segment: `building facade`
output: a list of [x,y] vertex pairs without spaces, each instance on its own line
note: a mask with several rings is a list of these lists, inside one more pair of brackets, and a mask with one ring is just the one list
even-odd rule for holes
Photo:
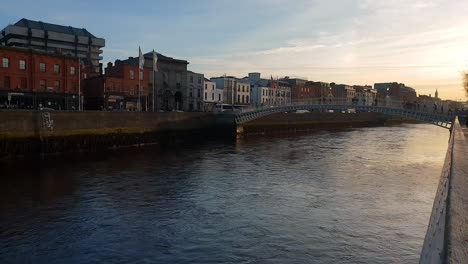
[[78,96],[80,92],[78,88],[80,83],[79,76],[80,72],[78,59],[68,56],[57,54],[51,54],[30,49],[19,48],[0,46],[0,108],[27,109],[36,109],[44,107],[59,110],[79,110],[78,100]]
[[[144,66],[143,70],[139,70],[139,57],[130,57],[126,60],[116,60],[114,65],[109,62],[104,75],[91,78],[86,81],[85,92],[87,107],[90,110],[98,110],[103,109],[110,110],[133,111],[137,109],[138,97],[140,100],[143,111],[151,111],[153,108],[153,97],[154,99],[154,109],[159,111],[188,110],[187,105],[187,61],[175,59],[156,53],[157,59],[157,72],[153,68],[153,52],[144,54]],[[138,92],[141,86],[140,95]]]
[[262,79],[260,73],[249,73],[246,81],[250,84],[251,90],[251,104],[256,106],[275,105],[285,105],[291,103],[291,86],[292,86],[289,82],[282,80],[274,80],[273,78],[267,79]]
[[96,37],[85,29],[81,29],[73,27],[53,24],[29,20],[23,18],[14,24],[6,27],[0,33],[0,45],[15,47],[29,48],[47,53],[61,54],[72,57],[76,57],[80,59],[84,65],[83,71],[86,78],[99,75],[101,70],[100,61],[102,58],[102,49],[105,45],[105,40],[101,38]]
[[410,102],[412,103],[416,101],[417,95],[415,89],[408,87],[402,83],[392,82],[394,83],[377,83],[373,85],[377,93],[378,98],[388,100],[388,98],[393,101],[397,101]]
[[250,89],[251,91],[250,84],[245,80],[241,80],[235,77],[231,76],[223,76],[219,77],[214,77],[209,80],[216,83],[216,87],[223,90],[223,103],[226,104],[236,105],[240,107],[246,106],[250,104]]
[[343,102],[344,103],[351,104],[356,97],[356,91],[352,86],[344,84],[333,84],[335,85],[331,85],[332,95],[333,93],[334,98]]
[[187,71],[187,94],[186,106],[185,108],[189,111],[203,111],[204,109],[203,99],[204,85],[204,75],[199,73],[195,73],[191,71]]
[[250,101],[251,91],[250,83],[244,80],[238,80],[236,84],[236,89],[234,97],[235,101],[235,103],[233,104],[245,106],[250,105]]
[[355,90],[356,94],[355,99],[355,103],[362,105],[370,106],[378,104],[377,97],[377,90],[373,89],[372,86],[362,86],[356,85],[352,87]]
[[217,87],[215,82],[210,81],[210,80],[205,78],[203,87],[204,87],[203,101],[204,103],[204,111],[208,111],[210,112],[214,110],[215,105],[223,102],[223,89],[221,89]]
[[329,83],[321,82],[308,81],[304,84],[293,87],[292,94],[292,101],[309,100],[320,102],[322,101],[328,100],[334,97]]

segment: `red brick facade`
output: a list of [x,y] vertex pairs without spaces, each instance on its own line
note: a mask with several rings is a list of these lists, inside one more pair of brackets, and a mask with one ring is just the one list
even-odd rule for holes
[[[78,94],[78,63],[77,59],[57,55],[52,55],[41,53],[37,53],[30,50],[25,50],[0,47],[0,58],[1,62],[0,69],[0,90],[10,90],[28,92],[46,92],[59,93]],[[20,69],[20,61],[24,61],[24,67]],[[41,64],[45,65],[45,69],[41,70]],[[6,65],[4,67],[4,59],[7,59]]]
[[326,96],[328,91],[322,87],[322,86],[320,82],[313,82],[309,81],[302,85],[297,85],[292,88],[292,100],[303,99],[308,99],[319,98],[322,96]]
[[[47,96],[51,96],[58,100],[55,104],[60,105],[59,109],[66,109],[67,102],[62,102],[59,96],[78,95],[78,60],[74,58],[61,55],[49,54],[37,52],[29,49],[25,49],[6,47],[0,47],[0,107],[11,104],[16,106],[13,108],[37,108],[38,104],[27,97],[34,97],[34,101],[38,94],[47,101]],[[11,98],[12,95],[23,96],[12,103]],[[21,105],[15,105],[15,102],[21,102]],[[9,94],[8,99],[5,94]]]
[[[102,107],[106,109],[131,110],[136,110],[136,103],[138,99],[139,71],[139,67],[122,63],[117,63],[116,65],[108,64],[108,66],[105,70],[105,75],[97,77],[91,78],[85,81],[85,92],[87,109],[100,110]],[[144,110],[148,104],[147,100],[152,90],[151,69],[145,68],[142,72],[143,75],[140,84],[142,88],[141,92],[142,108]]]

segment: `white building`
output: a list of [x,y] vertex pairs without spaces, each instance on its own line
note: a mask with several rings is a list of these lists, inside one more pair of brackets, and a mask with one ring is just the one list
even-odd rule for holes
[[256,106],[272,105],[276,106],[281,105],[286,105],[291,103],[291,85],[285,81],[262,79],[260,73],[249,73],[248,79],[252,88],[252,92],[251,95],[252,99],[251,103]]
[[217,88],[216,83],[209,80],[205,78],[204,81],[204,92],[203,96],[204,108],[205,111],[212,111],[213,107],[218,103],[222,103],[223,101],[223,89],[221,88]]
[[241,80],[240,79],[237,83],[237,89],[235,95],[235,104],[240,105],[250,105],[251,88],[249,83],[245,81]]
[[246,106],[250,104],[250,84],[244,80],[241,80],[235,77],[229,76],[224,76],[220,77],[215,77],[210,79],[211,81],[216,83],[216,88],[223,90],[223,96],[222,94],[223,103],[237,105]]
[[361,105],[371,106],[374,105],[376,97],[377,97],[377,90],[374,89],[370,86],[355,86],[353,87],[356,91],[356,97],[358,100],[358,104]]

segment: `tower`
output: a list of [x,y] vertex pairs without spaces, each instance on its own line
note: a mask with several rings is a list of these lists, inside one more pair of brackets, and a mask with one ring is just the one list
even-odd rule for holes
[[436,98],[438,98],[438,90],[436,88],[435,97]]

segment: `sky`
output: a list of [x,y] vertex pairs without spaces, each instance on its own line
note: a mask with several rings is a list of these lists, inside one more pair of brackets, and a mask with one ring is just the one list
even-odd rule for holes
[[437,88],[442,99],[466,99],[462,84],[462,73],[468,69],[468,1],[464,0],[238,0],[146,0],[139,1],[51,0],[1,0],[0,5],[0,26],[4,27],[22,18],[85,28],[93,34],[106,40],[103,63],[138,55],[138,46],[144,51],[155,50],[165,55],[189,61],[189,70],[202,73],[208,78],[225,74],[244,78],[250,72],[261,72],[265,78],[286,76],[304,78],[308,80],[360,85],[382,82],[400,82],[416,89],[419,94],[434,94]]

